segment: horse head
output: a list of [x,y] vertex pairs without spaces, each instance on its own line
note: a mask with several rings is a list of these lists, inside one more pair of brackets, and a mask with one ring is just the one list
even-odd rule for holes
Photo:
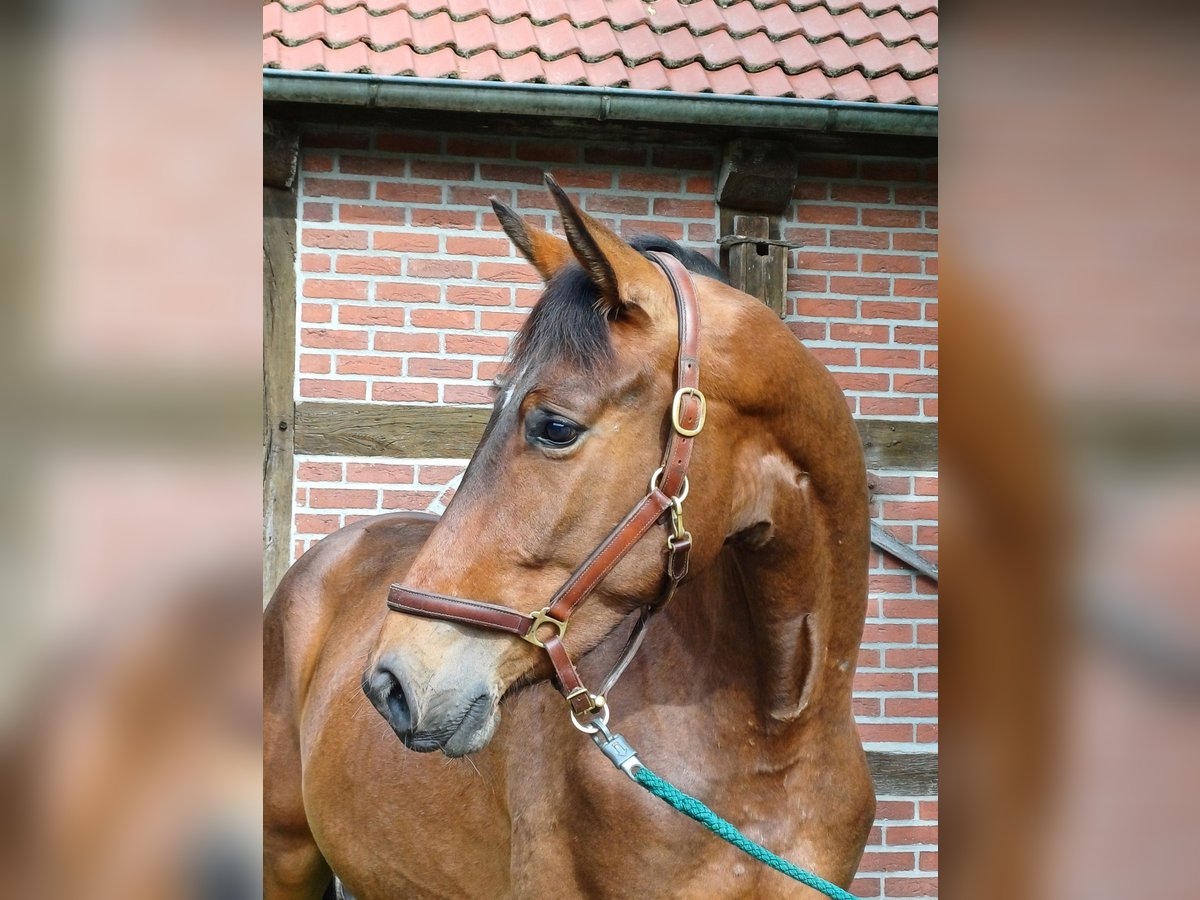
[[[432,593],[484,600],[524,613],[541,607],[646,491],[670,434],[679,335],[678,315],[670,281],[644,252],[667,251],[690,269],[701,312],[700,360],[708,419],[691,458],[687,524],[693,538],[689,577],[703,573],[729,544],[760,552],[780,549],[779,529],[810,543],[844,539],[847,528],[823,516],[814,527],[806,496],[810,470],[824,470],[862,495],[856,513],[862,517],[862,586],[865,599],[865,487],[854,428],[837,386],[765,305],[728,285],[712,261],[662,238],[624,239],[576,207],[552,179],[546,179],[562,217],[565,240],[525,223],[509,208],[494,203],[502,228],[547,283],[516,340],[486,430],[457,492],[407,573],[405,585]],[[546,655],[529,643],[451,622],[388,614],[362,676],[366,694],[408,747],[458,756],[484,748],[498,727],[501,700],[513,689],[552,677]],[[600,643],[620,622],[662,590],[667,549],[663,531],[655,527],[615,566],[573,616],[562,642],[576,660]],[[814,667],[812,624],[791,608],[759,611],[768,661],[780,683],[768,686],[770,714],[784,719],[802,709],[811,686],[794,669]],[[818,502],[837,502],[836,492]]]

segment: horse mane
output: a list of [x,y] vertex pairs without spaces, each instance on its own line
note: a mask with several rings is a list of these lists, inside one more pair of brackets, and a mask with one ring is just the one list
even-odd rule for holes
[[[578,263],[572,262],[553,276],[517,336],[513,346],[512,369],[516,371],[562,360],[583,370],[594,370],[612,359],[612,346],[608,325],[599,306],[599,290]],[[630,245],[643,254],[653,251],[664,252],[676,258],[691,272],[727,283],[727,277],[713,261],[699,252],[682,247],[671,239],[657,235],[637,235],[630,240]]]

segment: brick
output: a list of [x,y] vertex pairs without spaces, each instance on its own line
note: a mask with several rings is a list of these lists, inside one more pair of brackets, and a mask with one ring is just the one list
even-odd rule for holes
[[921,312],[919,304],[900,301],[871,301],[862,303],[861,310],[862,318],[897,319],[915,320],[920,318]]
[[938,377],[934,375],[917,375],[897,374],[893,382],[894,390],[910,393],[938,393]]
[[875,162],[863,161],[861,165],[861,177],[866,180],[897,181],[915,181],[920,179],[921,175],[920,166],[915,163],[889,162]]
[[938,827],[933,825],[889,825],[884,828],[886,846],[903,846],[917,844],[938,844]]
[[799,316],[818,317],[854,318],[857,313],[857,301],[845,299],[809,298],[801,297],[794,301],[794,314]]
[[297,480],[309,482],[341,482],[343,477],[342,463],[330,462],[303,462],[298,465],[296,474]]
[[854,225],[858,224],[859,209],[855,206],[839,206],[811,203],[805,203],[800,205],[797,211],[797,218],[806,223],[821,223],[839,225]]
[[329,203],[307,202],[302,205],[300,217],[301,221],[310,222],[332,222],[333,218],[333,204]]
[[[938,650],[934,648],[890,648],[884,651],[884,662],[887,667],[901,669],[932,668],[938,666]],[[919,603],[929,606],[935,605],[930,601],[907,601],[911,603]]]
[[370,138],[369,134],[361,132],[331,130],[318,132],[307,132],[302,135],[300,143],[304,147],[351,149],[365,149],[369,146]]
[[302,397],[309,398],[317,398],[359,400],[366,399],[366,381],[345,381],[326,379],[301,379],[299,383],[299,392]]
[[382,509],[407,510],[425,510],[437,496],[430,492],[384,490],[381,505]]
[[863,366],[891,368],[918,368],[920,362],[919,351],[896,348],[877,349],[871,348],[865,348],[860,351],[860,359]]
[[[939,867],[939,856],[938,851],[920,851],[919,856],[919,869],[928,872],[937,872]],[[934,817],[936,820],[936,812]]]
[[302,303],[300,308],[301,322],[306,323],[321,324],[331,322],[333,306],[329,304]]
[[789,293],[801,292],[811,294],[821,294],[827,292],[828,284],[828,277],[824,275],[807,274],[799,275],[789,274],[787,281],[787,289]]
[[490,216],[491,212],[490,205],[493,198],[501,201],[511,207],[515,205],[513,190],[493,186],[485,187],[475,187],[463,185],[450,185],[448,189],[448,204],[480,207]]
[[303,281],[302,296],[308,298],[350,300],[366,300],[368,283],[364,281],[334,280],[308,278]]
[[861,268],[862,272],[885,273],[921,273],[921,260],[914,256],[894,254],[889,255],[877,254],[863,254]]
[[583,155],[585,162],[589,163],[607,165],[645,166],[648,152],[644,146],[632,145],[614,145],[596,145],[584,147]]
[[883,325],[848,324],[831,324],[830,329],[830,339],[858,343],[887,343],[889,339],[889,326]]
[[332,172],[334,158],[332,154],[307,150],[303,150],[301,156],[301,169],[305,172],[312,172],[325,173]]
[[913,738],[914,730],[912,724],[896,723],[876,723],[866,722],[857,724],[858,731],[861,739],[866,742],[879,742],[910,743]]
[[915,818],[916,806],[913,801],[879,800],[876,807],[876,820],[893,820],[908,821]]
[[916,210],[896,209],[867,208],[862,210],[862,222],[864,226],[884,228],[920,228],[922,219],[920,211]]
[[[556,210],[557,207],[553,199],[545,189],[540,187],[532,190],[517,190],[515,203],[518,209],[527,210],[533,209]],[[580,198],[576,197],[574,201],[579,202]]]
[[935,301],[931,303],[925,303],[923,307],[923,312],[925,320],[934,322],[938,321],[938,305]]
[[364,231],[350,230],[337,230],[303,229],[301,233],[301,245],[323,249],[367,249],[368,232]]
[[831,187],[831,197],[834,201],[871,204],[886,204],[891,200],[891,187],[853,183],[842,184],[834,183]]
[[902,205],[936,206],[938,202],[938,194],[936,186],[921,186],[919,187],[898,187],[895,191],[895,204]]
[[914,690],[914,679],[912,673],[906,672],[891,672],[877,673],[860,671],[855,674],[854,683],[854,691],[858,693],[877,692],[910,692]]
[[799,269],[806,269],[820,271],[846,271],[853,272],[859,269],[858,255],[853,253],[842,253],[818,251],[801,251],[796,254],[795,267]]
[[938,642],[938,623],[922,624],[917,624],[917,643],[925,645],[936,645]]
[[882,704],[878,698],[856,696],[852,698],[852,712],[856,717],[869,718],[876,718],[880,717]]
[[918,676],[917,690],[921,693],[937,694],[939,686],[938,682],[939,676],[939,672],[920,672]]
[[411,210],[411,221],[414,226],[433,228],[462,229],[470,229],[475,227],[477,214],[475,211],[466,211],[445,209],[415,208]]
[[384,463],[347,463],[346,480],[350,482],[386,484],[413,484],[415,467],[411,465]]
[[925,257],[923,270],[924,274],[936,276],[939,272],[938,257]]
[[301,346],[309,348],[328,349],[367,349],[367,333],[363,331],[328,329],[306,329],[301,329]]
[[301,270],[305,272],[329,272],[331,267],[331,257],[327,254],[302,253],[300,257],[301,263]]
[[684,224],[677,222],[664,221],[659,219],[627,218],[623,220],[622,229],[626,234],[652,234],[670,238],[677,241],[682,241],[684,236]]
[[894,339],[896,343],[917,344],[936,344],[938,335],[937,328],[906,326],[896,326]]
[[893,623],[873,623],[869,622],[864,625],[864,630],[862,639],[863,643],[888,643],[909,644],[913,639],[913,629],[912,625]]
[[305,534],[324,535],[331,534],[340,527],[339,517],[335,515],[296,514],[295,525],[297,533]]
[[843,229],[831,229],[829,233],[829,245],[835,247],[850,247],[864,249],[877,249],[886,250],[889,246],[889,233],[881,231],[867,231]]
[[439,237],[435,234],[424,234],[385,232],[375,232],[372,236],[372,247],[376,250],[406,253],[436,253],[439,248]]
[[868,648],[860,648],[858,656],[858,666],[862,668],[879,668],[881,657],[880,651]]
[[911,491],[911,479],[906,476],[882,476],[874,472],[868,472],[868,487],[874,494],[895,495],[907,496]]
[[337,359],[336,367],[339,374],[398,377],[402,375],[403,365],[403,359],[396,357],[362,356],[342,356]]
[[407,363],[408,375],[415,377],[428,378],[470,378],[473,373],[473,367],[471,361],[459,360],[416,358],[410,358]]
[[895,278],[893,292],[894,296],[903,296],[936,299],[938,291],[938,281],[933,279]]
[[435,310],[413,309],[410,314],[410,324],[415,327],[458,330],[473,328],[475,323],[475,314],[469,311]]
[[883,503],[883,518],[887,520],[931,520],[936,521],[938,517],[938,502],[934,500],[923,500],[919,501],[887,501]]
[[651,192],[656,194],[671,193],[680,193],[682,181],[678,174],[673,174],[642,172],[622,172],[619,177],[619,189],[625,191],[634,191]]
[[585,188],[593,190],[608,190],[612,188],[613,176],[611,172],[599,169],[567,169],[556,167],[554,171],[554,176],[560,185],[566,188]]
[[938,402],[937,398],[927,398],[922,400],[922,414],[935,419],[938,417]]
[[540,168],[534,166],[496,165],[480,164],[480,180],[491,182],[505,182],[527,184],[542,184],[543,180]]
[[917,898],[934,897],[938,896],[938,882],[937,878],[919,877],[890,876],[884,879],[884,890],[887,897],[892,898],[912,897]]
[[528,317],[525,313],[495,312],[485,311],[480,314],[480,329],[488,331],[518,331],[523,325]]
[[407,160],[374,156],[364,156],[342,155],[340,162],[340,168],[342,173],[389,177],[405,177]]
[[708,219],[714,218],[716,214],[714,202],[706,200],[681,200],[660,198],[655,200],[653,205],[654,215],[675,218],[685,218]]
[[475,164],[470,162],[460,162],[413,160],[409,163],[412,177],[443,182],[467,182],[473,180],[475,176]]
[[299,361],[299,372],[307,374],[328,374],[331,369],[331,356],[323,354],[315,354],[301,353]]
[[713,152],[708,150],[668,147],[656,147],[653,151],[653,166],[672,170],[679,169],[712,170],[715,162]]
[[371,306],[352,306],[344,304],[339,304],[338,311],[338,320],[340,324],[351,325],[382,325],[394,327],[403,327],[406,322],[406,312],[404,308]]
[[512,156],[512,140],[491,136],[485,139],[447,137],[446,145],[446,153],[450,155],[495,158],[508,158]]
[[592,195],[586,198],[586,208],[590,211],[597,212],[605,212],[617,214],[645,216],[649,214],[650,198],[634,196],[616,196]]
[[377,502],[377,492],[373,490],[350,489],[342,488],[334,489],[312,488],[310,492],[310,507],[317,509],[375,509]]
[[503,357],[508,351],[510,343],[508,338],[493,337],[474,335],[445,335],[445,352],[451,354]]
[[935,744],[939,742],[938,723],[917,723],[916,730],[915,741],[923,743],[933,743]]
[[700,194],[706,196],[711,196],[715,191],[715,183],[711,175],[695,175],[687,178],[685,184],[685,193]]
[[377,134],[375,145],[378,150],[386,152],[407,153],[435,153],[439,151],[441,142],[440,136],[416,133]]
[[487,238],[448,236],[446,240],[446,250],[447,254],[493,257],[508,257],[510,250],[510,242],[504,238]]
[[376,382],[371,385],[371,400],[390,402],[436,402],[438,398],[438,388],[436,384],[430,383],[390,383]]
[[509,306],[512,298],[511,288],[501,287],[488,287],[472,285],[470,286],[446,286],[446,299],[448,303],[460,305],[483,306]]
[[380,301],[415,303],[432,303],[439,301],[439,288],[435,285],[412,283],[385,282],[375,284],[375,300]]
[[307,196],[319,197],[324,196],[329,196],[347,199],[368,199],[370,189],[370,182],[327,178],[310,178],[306,177],[303,181],[303,193]]
[[799,181],[794,189],[792,197],[796,200],[829,200],[830,186],[827,181]]
[[838,276],[832,276],[830,280],[830,293],[883,296],[889,294],[889,284],[887,278]]
[[464,470],[463,466],[422,465],[419,468],[418,480],[420,484],[435,485],[445,484],[460,474]]
[[826,340],[827,328],[826,323],[810,322],[787,322],[787,326],[792,333],[799,339],[804,340]]
[[715,226],[710,223],[692,221],[687,224],[687,237],[690,242],[709,243],[715,242],[717,238]]
[[890,375],[883,373],[869,373],[847,372],[838,371],[833,373],[834,378],[840,388],[844,391],[887,391],[889,387]]
[[441,259],[408,259],[406,274],[410,277],[434,280],[439,279],[464,279],[472,277],[472,263],[468,261]]
[[336,271],[340,274],[358,274],[376,276],[397,276],[401,274],[402,261],[396,258],[361,256],[350,256],[342,254],[337,258]]
[[881,890],[881,880],[877,878],[870,878],[858,876],[853,881],[850,887],[851,891],[856,897],[867,898],[871,898],[880,896]]
[[339,208],[339,221],[346,223],[386,225],[404,225],[406,212],[405,208],[347,204],[341,204]]
[[933,698],[884,698],[885,715],[889,717],[936,718],[938,714],[938,701]]
[[435,353],[439,351],[439,338],[437,334],[421,333],[378,332],[374,335],[373,348],[378,351],[401,353]]
[[916,854],[912,852],[880,851],[869,851],[863,854],[859,867],[859,872],[878,872],[911,871],[916,868]]
[[444,399],[446,403],[465,404],[490,404],[494,402],[495,396],[492,388],[476,386],[460,385],[447,385],[444,390]]
[[541,278],[532,266],[521,263],[515,263],[479,262],[478,267],[478,276],[480,280],[527,284],[537,284],[541,282]]
[[[869,589],[872,594],[879,593],[893,593],[904,594],[911,593],[913,589],[912,575],[907,574],[888,575],[870,574],[869,579]],[[888,530],[904,539],[903,535],[893,526]]]
[[784,237],[788,240],[799,244],[803,247],[820,247],[829,245],[829,230],[822,228],[798,227],[791,226],[784,229]]
[[857,175],[858,163],[857,159],[841,157],[819,158],[810,158],[802,157],[799,162],[799,172],[806,177],[852,178]]
[[892,243],[893,249],[898,250],[922,252],[936,252],[938,248],[938,235],[926,233],[898,233],[893,236]]
[[443,188],[439,185],[434,185],[392,182],[377,182],[375,196],[379,201],[410,203],[434,204],[443,202]]
[[578,161],[580,149],[576,143],[552,142],[541,140],[517,141],[515,152],[516,159],[544,162],[569,163]]
[[503,362],[493,361],[481,361],[477,363],[476,372],[476,379],[482,381],[494,381],[498,374],[504,367]]
[[[928,821],[937,821],[939,817],[938,813],[939,803],[937,799],[931,800],[923,800],[919,801],[919,807],[920,819]],[[921,851],[923,856],[930,851]]]

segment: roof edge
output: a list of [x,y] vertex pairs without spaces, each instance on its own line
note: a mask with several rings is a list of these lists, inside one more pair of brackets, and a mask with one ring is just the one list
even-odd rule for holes
[[936,138],[938,133],[938,107],[881,103],[649,91],[624,88],[460,80],[455,79],[263,69],[263,96],[265,101],[357,106],[367,108],[397,108],[664,124],[680,124],[842,134],[889,135]]

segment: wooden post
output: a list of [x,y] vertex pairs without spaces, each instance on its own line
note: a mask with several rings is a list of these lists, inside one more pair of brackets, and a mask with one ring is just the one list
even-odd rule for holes
[[729,246],[729,271],[732,285],[764,302],[782,318],[786,315],[787,248],[767,241],[770,237],[770,224],[767,216],[753,215],[736,215],[733,219],[733,234],[727,237],[760,238],[764,241],[740,241]]
[[263,186],[263,388],[263,529],[264,551],[263,576],[264,605],[269,599],[289,565],[294,491],[294,392],[296,304],[295,247],[297,200],[294,190]]

